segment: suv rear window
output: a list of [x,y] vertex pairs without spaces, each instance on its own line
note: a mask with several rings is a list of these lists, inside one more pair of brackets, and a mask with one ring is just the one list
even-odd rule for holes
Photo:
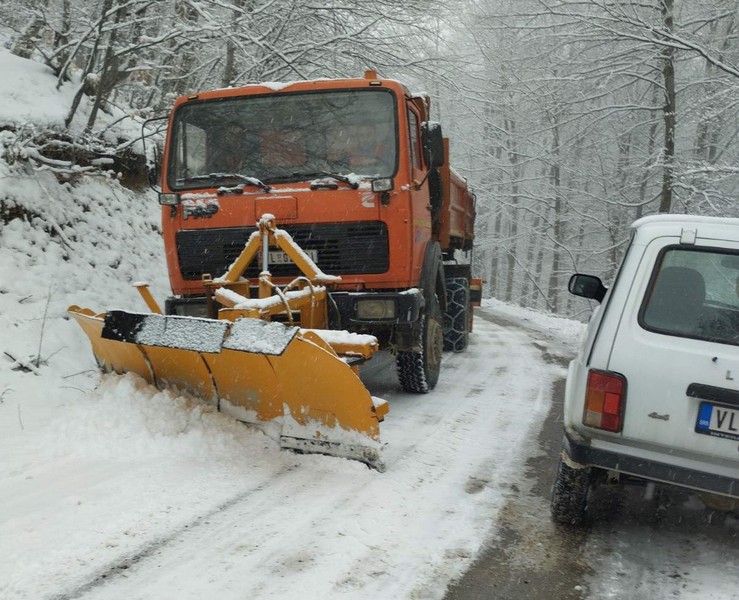
[[662,251],[640,310],[639,319],[640,325],[646,329],[660,333],[737,345],[739,341],[739,255],[719,250],[703,249],[687,249],[683,247],[668,247]]

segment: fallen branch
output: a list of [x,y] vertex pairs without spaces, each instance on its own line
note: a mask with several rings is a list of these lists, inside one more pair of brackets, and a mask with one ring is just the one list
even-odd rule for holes
[[4,351],[3,353],[12,361],[14,365],[11,370],[17,371],[34,373],[36,375],[40,375],[39,370],[31,363],[24,362],[18,359],[8,352]]

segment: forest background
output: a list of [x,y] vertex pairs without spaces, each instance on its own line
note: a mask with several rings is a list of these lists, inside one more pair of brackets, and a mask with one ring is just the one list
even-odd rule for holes
[[[60,87],[73,86],[63,125],[44,126],[30,122],[0,124],[0,158],[22,170],[53,170],[62,180],[113,167],[135,172],[143,164],[140,145],[128,136],[111,136],[111,123],[127,120],[138,127],[146,118],[166,113],[177,95],[212,88],[270,81],[359,76],[369,67],[432,96],[432,114],[451,139],[453,166],[470,181],[477,195],[476,272],[485,279],[484,296],[581,319],[582,303],[572,303],[566,291],[568,276],[575,271],[595,273],[611,281],[629,238],[629,225],[638,217],[662,211],[739,217],[736,198],[739,187],[739,0],[444,0],[327,0],[315,3],[303,0],[4,0],[0,6],[0,36],[13,54],[42,62],[52,70]],[[3,224],[18,215],[4,204],[0,209]],[[118,117],[100,119],[101,112]]]

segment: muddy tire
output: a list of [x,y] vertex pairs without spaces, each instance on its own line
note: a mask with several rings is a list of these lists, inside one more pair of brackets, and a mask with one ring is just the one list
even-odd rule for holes
[[579,525],[584,521],[592,479],[592,471],[589,467],[579,468],[571,467],[560,457],[551,498],[551,514],[554,521],[561,524],[572,525]]
[[422,317],[422,348],[421,352],[407,351],[400,351],[396,357],[396,365],[400,384],[404,391],[415,393],[427,393],[435,387],[438,381],[443,350],[443,331],[441,311],[437,299],[430,308]]
[[463,351],[467,348],[469,339],[469,321],[471,314],[469,282],[467,278],[460,277],[446,279],[446,288],[447,308],[444,318],[444,350],[458,353]]

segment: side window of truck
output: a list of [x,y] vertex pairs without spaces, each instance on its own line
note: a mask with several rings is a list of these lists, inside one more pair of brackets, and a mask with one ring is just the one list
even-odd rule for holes
[[205,172],[205,164],[204,159],[205,155],[206,133],[203,129],[189,123],[181,123],[177,133],[176,156],[174,178],[177,180],[202,174]]
[[640,312],[640,322],[645,329],[667,334],[731,344],[739,344],[739,256],[721,249],[687,249],[683,247],[668,247],[661,252]]
[[409,109],[408,112],[409,134],[409,140],[411,151],[411,155],[412,165],[414,168],[421,169],[420,140],[418,118],[414,112]]

